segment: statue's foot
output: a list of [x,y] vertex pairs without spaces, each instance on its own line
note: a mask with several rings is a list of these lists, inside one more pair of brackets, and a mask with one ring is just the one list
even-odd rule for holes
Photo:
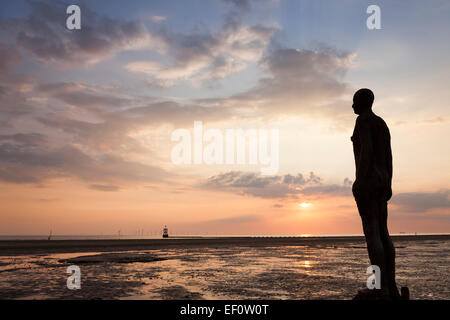
[[409,288],[405,286],[406,287],[401,287],[401,300],[410,300],[410,295]]
[[392,294],[385,290],[377,289],[370,289],[366,288],[362,290],[359,290],[357,294],[353,299],[354,300],[410,300],[410,295],[409,288],[407,287],[401,287],[401,291],[400,295],[397,291]]
[[380,289],[366,289],[368,288],[361,290],[360,289],[354,298],[352,299],[355,300],[392,300],[392,298],[389,293],[388,291]]
[[396,286],[395,286],[391,288],[390,289],[390,295],[392,300],[401,300],[403,299],[398,290]]

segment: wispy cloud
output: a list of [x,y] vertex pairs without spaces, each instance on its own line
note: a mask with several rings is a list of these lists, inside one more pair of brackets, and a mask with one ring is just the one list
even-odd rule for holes
[[89,186],[90,189],[99,191],[108,192],[113,192],[118,191],[121,189],[117,186],[111,185],[105,185],[93,184]]
[[158,23],[165,21],[168,18],[165,16],[152,16],[151,19],[153,22]]
[[18,66],[22,61],[22,60],[18,51],[14,48],[1,43],[0,44],[0,72],[4,73],[9,71]]
[[18,47],[34,56],[40,63],[46,65],[53,63],[60,65],[95,63],[121,50],[134,49],[150,44],[151,40],[144,25],[138,21],[124,21],[99,15],[85,6],[82,6],[83,22],[81,30],[68,31],[65,26],[66,13],[64,4],[60,2],[40,1],[29,1],[31,13],[26,19],[14,18],[0,19],[0,27],[2,31],[14,36]]
[[450,190],[442,190],[435,192],[413,192],[403,193],[397,194],[392,197],[391,203],[399,207],[401,211],[415,213],[423,213],[430,210],[435,209],[450,209]]
[[293,175],[288,174],[284,175],[262,176],[258,173],[237,171],[232,171],[210,177],[199,186],[205,189],[230,192],[242,195],[247,195],[262,198],[297,198],[302,195],[323,195],[346,196],[351,194],[351,190],[349,180],[345,178],[343,186],[323,184],[322,179],[312,172],[307,177],[301,174]]
[[38,144],[31,147],[25,144],[10,143],[7,142],[0,144],[0,180],[17,183],[35,183],[54,178],[67,177],[71,177],[90,182],[96,182],[92,185],[111,182],[120,183],[162,181],[171,175],[159,167],[139,163],[123,159],[115,155],[102,154],[96,157],[88,155],[76,147],[68,145],[60,148],[53,148]]
[[[231,74],[245,69],[248,63],[258,61],[262,56],[277,29],[271,26],[257,25],[248,26],[241,23],[241,19],[236,15],[231,16],[227,15],[230,19],[226,19],[218,31],[214,32],[207,30],[196,29],[188,33],[176,33],[163,26],[151,31],[151,38],[159,39],[166,57],[170,58],[170,62],[163,62],[155,60],[140,60],[127,63],[124,68],[133,72],[143,73],[150,77],[149,83],[154,85],[160,82],[162,87],[166,87],[179,81],[185,81],[192,85],[198,86],[207,85],[212,81],[224,78]],[[246,2],[233,2],[240,8],[250,8]]]
[[220,225],[225,224],[235,224],[252,223],[261,221],[265,218],[261,215],[255,214],[250,214],[248,215],[243,215],[226,218],[208,220],[207,223],[212,224],[216,224]]
[[113,93],[107,92],[102,93],[95,89],[95,87],[78,82],[79,83],[71,82],[58,82],[54,83],[46,83],[40,84],[35,88],[35,92],[46,97],[51,97],[59,100],[65,103],[69,106],[90,110],[95,112],[96,110],[103,111],[107,108],[107,110],[111,111],[115,108],[131,104],[131,100],[121,97],[116,97]]
[[271,50],[260,62],[260,66],[270,75],[259,80],[257,85],[244,92],[238,93],[226,98],[219,98],[201,99],[199,102],[217,106],[253,110],[256,115],[274,116],[285,115],[301,115],[331,119],[335,121],[347,121],[352,118],[348,110],[348,101],[343,100],[352,90],[342,79],[351,65],[354,53],[340,53],[330,49],[316,50],[287,49]]

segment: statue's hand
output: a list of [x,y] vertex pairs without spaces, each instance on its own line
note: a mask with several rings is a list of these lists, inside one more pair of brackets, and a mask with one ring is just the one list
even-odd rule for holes
[[360,180],[361,179],[356,179],[353,184],[352,187],[352,192],[355,198],[356,198],[362,195],[365,189],[367,189],[367,184]]
[[359,189],[360,191],[360,184],[358,179],[356,179],[353,183],[352,188],[352,192],[355,197],[356,197],[356,194],[357,196]]
[[389,201],[391,199],[392,195],[392,189],[390,185],[389,186],[387,192],[387,200],[385,201]]

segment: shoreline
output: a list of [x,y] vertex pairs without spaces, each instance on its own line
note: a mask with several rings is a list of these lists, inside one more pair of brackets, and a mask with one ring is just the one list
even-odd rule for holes
[[[72,240],[0,240],[0,255],[4,256],[34,254],[59,253],[124,251],[178,248],[225,247],[229,246],[244,247],[298,246],[312,246],[333,245],[348,242],[352,242],[365,245],[364,236],[333,236],[327,237],[313,236],[303,237],[289,236],[278,237],[263,236],[259,237],[213,237],[191,238],[173,237],[157,239],[126,239]],[[391,236],[392,240],[396,243],[403,241],[420,241],[435,240],[446,241],[450,240],[450,234],[442,235],[395,235]]]

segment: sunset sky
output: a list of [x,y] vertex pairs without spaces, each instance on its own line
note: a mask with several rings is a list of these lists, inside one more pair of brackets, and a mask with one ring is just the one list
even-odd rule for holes
[[[138,228],[152,233],[167,225],[173,234],[362,234],[361,222],[351,193],[355,172],[351,136],[355,119],[351,106],[353,93],[364,86],[375,92],[374,112],[384,118],[391,131],[394,163],[393,194],[389,208],[389,232],[450,233],[450,18],[450,1],[386,1],[218,0],[138,1],[101,0],[64,2],[19,0],[0,3],[0,235],[31,234],[85,235],[90,234],[134,234]],[[192,131],[195,120],[202,121],[205,128],[228,129],[279,129],[279,169],[276,175],[262,175],[259,165],[173,164],[171,133],[180,127]],[[81,30],[67,30],[66,9],[72,3],[81,7]],[[370,30],[366,27],[367,7],[376,3],[381,9],[381,30]]]

